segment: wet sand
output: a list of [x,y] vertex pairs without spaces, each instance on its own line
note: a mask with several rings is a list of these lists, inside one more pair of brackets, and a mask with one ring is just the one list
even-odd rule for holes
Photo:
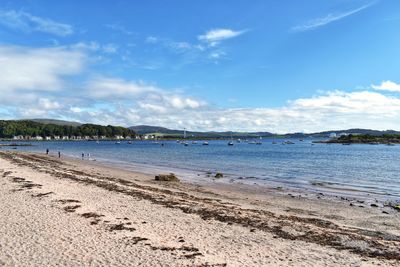
[[151,176],[102,165],[98,163],[54,157],[31,153],[13,152],[0,152],[0,266],[189,266],[400,266],[400,213],[389,207],[371,206],[372,202],[352,201],[321,196],[287,195],[278,190],[260,189],[243,185],[233,185],[218,183],[200,186],[186,183],[158,182]]

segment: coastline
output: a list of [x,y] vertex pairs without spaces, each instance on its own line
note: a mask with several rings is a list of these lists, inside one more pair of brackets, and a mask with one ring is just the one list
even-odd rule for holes
[[[5,248],[14,245],[15,249],[8,249],[0,254],[0,262],[9,267],[18,261],[31,260],[34,266],[43,265],[44,255],[50,251],[39,250],[39,259],[32,259],[32,251],[25,251],[26,246],[17,247],[23,235],[36,235],[21,219],[28,221],[39,219],[36,224],[60,228],[53,238],[45,228],[43,234],[48,235],[47,243],[60,242],[62,247],[52,248],[54,253],[72,244],[85,249],[86,255],[69,249],[59,257],[55,257],[48,265],[71,264],[76,260],[83,266],[93,263],[117,263],[116,255],[123,256],[132,264],[176,266],[295,266],[301,263],[322,266],[337,266],[350,265],[373,266],[378,263],[385,267],[399,264],[400,227],[399,223],[400,213],[385,207],[371,207],[372,203],[328,197],[289,193],[281,189],[257,188],[251,186],[225,183],[193,184],[186,181],[179,183],[155,182],[153,176],[106,165],[102,163],[68,158],[61,159],[36,153],[0,151],[2,178],[2,199],[1,216],[9,214],[14,210],[17,215],[9,217],[0,226],[1,235],[0,246]],[[41,210],[37,214],[27,211],[28,207]],[[49,219],[56,214],[59,218],[54,222]],[[27,238],[23,241],[34,246]]]

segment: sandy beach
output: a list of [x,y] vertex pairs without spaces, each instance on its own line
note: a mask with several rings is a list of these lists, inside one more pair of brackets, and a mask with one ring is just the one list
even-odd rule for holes
[[24,152],[2,152],[0,154],[0,266],[400,266],[400,212],[373,202],[330,198],[322,196],[318,198],[301,195],[289,195],[269,190],[218,184],[205,186],[183,183],[155,181],[153,176],[102,165],[95,162],[49,156]]

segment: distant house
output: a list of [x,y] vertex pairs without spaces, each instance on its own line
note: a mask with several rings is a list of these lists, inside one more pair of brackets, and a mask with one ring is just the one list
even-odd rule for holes
[[146,140],[150,139],[154,139],[155,137],[155,135],[144,135],[144,139]]
[[118,139],[123,139],[125,138],[121,135],[115,135],[114,138],[120,140]]
[[60,140],[60,136],[54,136],[54,140]]
[[13,140],[23,140],[24,138],[24,136],[20,135],[16,136],[15,137],[14,135]]
[[33,137],[34,140],[38,140],[39,141],[43,140],[43,137],[39,136]]
[[336,138],[337,136],[337,134],[332,132],[332,133],[329,134],[329,138]]
[[69,137],[68,136],[64,136],[63,135],[62,140],[69,140]]
[[46,136],[45,139],[46,140],[51,140],[51,137],[50,136]]
[[100,136],[100,139],[104,139],[108,138],[104,135]]

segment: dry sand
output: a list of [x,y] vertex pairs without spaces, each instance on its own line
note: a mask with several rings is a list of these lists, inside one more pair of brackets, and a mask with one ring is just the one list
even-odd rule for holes
[[67,159],[58,160],[52,157],[37,154],[16,152],[0,152],[0,266],[379,266],[400,266],[400,213],[386,208],[378,208],[359,203],[349,207],[349,202],[331,199],[287,196],[271,191],[254,190],[218,184],[212,187],[197,186],[184,183],[156,182],[154,178],[146,175],[104,166],[90,162]]

